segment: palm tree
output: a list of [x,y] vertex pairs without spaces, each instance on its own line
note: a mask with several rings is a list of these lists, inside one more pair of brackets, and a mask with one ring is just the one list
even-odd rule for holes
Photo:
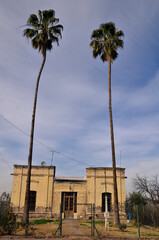
[[[50,10],[38,11],[38,16],[35,14],[31,14],[27,21],[26,27],[27,25],[27,28],[23,31],[23,35],[28,39],[31,39],[33,49],[38,49],[40,53],[41,52],[43,59],[40,70],[37,77],[35,93],[34,100],[32,118],[31,126],[30,143],[29,149],[28,164],[27,180],[26,189],[25,201],[24,212],[24,217],[26,225],[26,229],[28,228],[29,220],[29,209],[30,187],[31,171],[32,163],[33,141],[34,135],[35,115],[36,111],[37,97],[40,78],[46,59],[46,55],[47,51],[52,51],[50,50],[54,47],[52,45],[55,41],[59,46],[59,38],[62,38],[61,31],[63,30],[63,26],[59,24],[56,24],[59,22],[59,18],[55,18],[55,11],[51,9]],[[27,234],[27,229],[26,232]]]
[[91,39],[90,47],[94,48],[93,49],[93,57],[96,58],[97,56],[101,56],[100,57],[103,62],[108,61],[108,80],[109,100],[109,111],[110,123],[111,141],[112,157],[113,175],[114,195],[114,223],[115,225],[119,225],[120,221],[119,217],[118,196],[117,191],[116,170],[115,149],[114,139],[113,124],[112,110],[111,97],[111,63],[117,58],[118,54],[117,52],[118,48],[123,48],[123,40],[120,38],[124,36],[124,35],[123,31],[116,29],[115,24],[111,22],[107,22],[109,23],[101,24],[99,28],[100,29],[97,29],[92,32]]

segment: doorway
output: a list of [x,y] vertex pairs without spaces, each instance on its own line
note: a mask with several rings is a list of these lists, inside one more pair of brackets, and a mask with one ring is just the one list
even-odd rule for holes
[[76,207],[77,201],[77,193],[75,192],[62,192],[62,208],[64,213],[64,217],[67,218],[73,219],[74,218],[74,214],[77,210],[77,205]]

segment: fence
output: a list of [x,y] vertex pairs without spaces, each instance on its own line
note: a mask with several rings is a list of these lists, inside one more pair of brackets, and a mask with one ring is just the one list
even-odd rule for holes
[[[95,233],[95,230],[99,237],[99,233],[95,225],[95,204],[89,204],[77,203],[73,205],[77,206],[75,207],[80,206],[89,207],[90,209],[90,214],[89,218],[91,223],[91,237],[94,237]],[[62,233],[63,215],[62,217],[63,209],[63,204],[60,204],[60,220],[59,225],[56,231],[55,230],[55,235],[56,235],[58,231],[59,233],[60,238],[62,235]],[[74,220],[73,218],[72,220]]]
[[[154,206],[153,204],[149,203],[148,203],[145,205],[139,204],[138,206],[139,222],[140,224],[147,225],[155,227],[159,227],[159,205]],[[137,209],[136,207],[129,204],[126,207],[127,218],[129,219],[133,218],[136,222],[137,220]]]

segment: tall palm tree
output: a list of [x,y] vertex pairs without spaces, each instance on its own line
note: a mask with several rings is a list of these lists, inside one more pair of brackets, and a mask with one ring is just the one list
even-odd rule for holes
[[114,140],[113,121],[112,113],[111,92],[111,65],[116,58],[117,58],[118,54],[117,52],[118,48],[123,48],[124,43],[122,39],[121,39],[124,35],[123,31],[116,29],[115,24],[111,22],[107,22],[109,23],[101,24],[99,28],[100,29],[97,29],[92,32],[91,39],[90,47],[94,48],[93,49],[93,57],[96,58],[97,56],[101,56],[100,57],[103,62],[107,61],[108,63],[108,80],[109,100],[109,111],[110,123],[111,141],[112,157],[113,175],[114,195],[114,223],[115,225],[119,225],[120,221],[119,215],[118,198],[117,190],[116,171],[115,148]]
[[46,59],[46,55],[47,51],[51,51],[53,47],[52,43],[56,42],[58,46],[59,44],[59,38],[62,38],[61,31],[63,30],[63,26],[59,24],[56,24],[59,22],[59,18],[55,18],[55,11],[51,9],[50,10],[38,11],[38,16],[35,14],[31,14],[27,21],[27,25],[26,23],[27,28],[23,31],[23,35],[28,39],[31,39],[33,49],[38,49],[40,53],[41,52],[43,59],[37,79],[34,100],[32,118],[31,126],[30,143],[28,161],[28,169],[27,176],[26,193],[25,197],[24,216],[24,217],[26,225],[27,227],[29,223],[29,209],[30,187],[31,174],[32,160],[33,144],[34,132],[35,118],[37,99],[38,90],[40,78]]

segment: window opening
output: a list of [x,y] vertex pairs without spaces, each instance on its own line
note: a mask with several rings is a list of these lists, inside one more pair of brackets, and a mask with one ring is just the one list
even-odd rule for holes
[[35,211],[36,203],[36,191],[30,191],[30,195],[29,204],[29,211]]
[[111,210],[111,193],[105,192],[107,193],[102,193],[102,212],[105,212],[106,211],[105,207],[106,209],[106,196],[107,198],[107,209],[109,213]]

